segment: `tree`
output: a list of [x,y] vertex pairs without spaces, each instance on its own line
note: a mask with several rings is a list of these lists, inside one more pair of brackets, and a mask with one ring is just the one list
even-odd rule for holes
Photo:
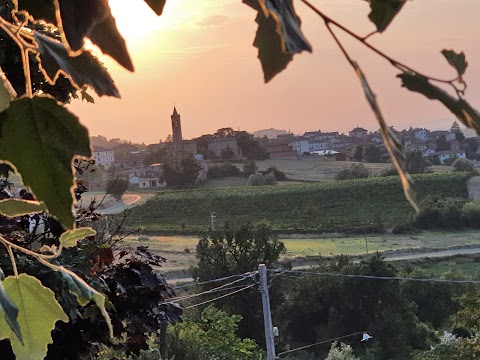
[[363,146],[359,144],[355,147],[353,157],[356,161],[362,161],[364,157],[364,150]]
[[239,315],[229,315],[225,312],[210,305],[203,310],[198,321],[194,319],[189,319],[170,328],[167,338],[167,353],[166,359],[185,360],[195,359],[198,360],[209,360],[213,359],[224,360],[253,360],[258,359],[261,353],[256,343],[252,340],[247,338],[243,339],[239,338],[236,334],[239,321],[243,318]]
[[437,140],[436,142],[437,146],[437,151],[439,151],[450,150],[451,148],[449,143],[447,140],[445,135],[441,135]]
[[107,194],[111,194],[118,201],[120,201],[124,193],[125,193],[129,186],[129,181],[124,179],[116,178],[117,179],[112,179],[108,181],[106,185],[105,190]]
[[193,277],[200,281],[243,273],[249,272],[257,269],[259,263],[263,263],[272,268],[277,262],[280,256],[286,252],[285,246],[274,234],[271,227],[268,223],[262,222],[256,224],[248,223],[236,225],[229,222],[224,225],[223,229],[216,231],[211,230],[200,239],[197,248],[196,256],[198,260],[198,265],[192,269],[192,273]]
[[[262,222],[255,224],[250,223],[236,224],[228,222],[219,230],[210,230],[199,240],[196,250],[196,256],[199,264],[191,270],[193,278],[201,282],[206,280],[245,273],[257,270],[259,264],[263,263],[269,268],[275,267],[281,255],[286,252],[285,246],[272,231],[272,227],[268,223]],[[230,313],[243,315],[239,325],[238,334],[242,337],[251,337],[261,344],[264,340],[263,329],[257,325],[262,316],[261,311],[262,307],[260,298],[255,292],[245,291],[235,297],[223,302],[217,302],[216,304]]]
[[225,148],[221,149],[221,159],[226,160],[230,160],[234,158],[235,156],[235,154],[233,150],[228,146]]
[[416,150],[408,153],[407,152],[406,161],[406,168],[409,173],[413,174],[417,174],[429,172],[429,168],[430,164],[423,155],[421,151],[420,150]]
[[254,160],[246,159],[245,159],[243,163],[243,172],[245,176],[248,176],[253,174],[257,171],[258,167],[255,162]]
[[342,343],[338,344],[337,342],[333,342],[329,352],[328,355],[325,360],[358,360],[358,358],[353,354],[353,350],[351,346],[344,343]]
[[367,162],[374,163],[379,163],[383,162],[382,156],[382,152],[378,146],[371,144],[367,146],[366,145],[364,157]]
[[461,132],[460,126],[459,125],[457,121],[454,121],[452,124],[451,129],[450,127],[450,132],[457,133],[457,132]]
[[179,188],[190,187],[196,184],[201,167],[195,159],[192,154],[183,152],[172,152],[164,158],[164,163],[163,163],[161,179],[166,182],[169,187]]
[[336,174],[335,177],[336,180],[349,180],[354,179],[367,178],[370,174],[368,169],[362,164],[352,164],[349,168],[345,168]]

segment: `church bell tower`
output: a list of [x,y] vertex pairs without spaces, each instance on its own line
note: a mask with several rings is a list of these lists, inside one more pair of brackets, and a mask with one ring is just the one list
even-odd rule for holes
[[182,137],[181,122],[180,115],[177,111],[175,106],[174,107],[172,116],[171,114],[172,129],[172,133],[173,147],[174,151],[182,151]]

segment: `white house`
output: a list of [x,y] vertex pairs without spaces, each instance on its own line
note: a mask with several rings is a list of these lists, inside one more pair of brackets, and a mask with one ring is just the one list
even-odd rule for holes
[[113,149],[109,149],[100,147],[95,147],[94,150],[94,157],[96,164],[97,164],[105,168],[108,168],[114,164],[114,153]]
[[464,150],[447,150],[443,151],[439,151],[430,156],[434,159],[438,159],[441,164],[444,164],[448,159],[455,158],[466,158],[466,154]]
[[367,130],[363,128],[357,127],[349,131],[349,136],[358,138],[362,139],[366,138],[368,134],[368,130]]
[[308,143],[309,150],[307,151],[312,152],[322,150],[327,150],[329,147],[329,142],[325,141],[309,140]]
[[427,140],[427,133],[426,129],[416,129],[414,133],[415,138],[420,140],[425,141]]
[[289,145],[292,149],[292,150],[297,152],[298,155],[301,155],[305,153],[305,152],[309,152],[309,140],[304,137],[295,137],[293,141],[289,143]]

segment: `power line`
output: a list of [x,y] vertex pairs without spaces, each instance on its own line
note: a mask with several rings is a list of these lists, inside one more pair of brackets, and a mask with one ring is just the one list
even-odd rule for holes
[[258,271],[252,271],[254,272],[249,272],[242,274],[238,274],[209,280],[201,282],[192,282],[182,285],[171,288],[175,290],[187,287],[195,286],[224,281],[232,278],[239,277],[246,277],[255,275]]
[[256,286],[256,284],[251,284],[240,289],[232,292],[203,302],[192,305],[185,307],[185,309],[189,309],[194,307],[202,305],[218,300],[232,295]]
[[235,287],[228,287],[242,281],[246,279],[250,279],[253,277],[251,276],[246,276],[232,282],[225,284],[209,290],[194,294],[192,294],[176,297],[169,299],[168,303],[183,301],[192,298],[204,295],[211,293],[222,291],[225,291],[231,289],[245,286],[246,285],[242,285]]
[[315,346],[343,339],[348,337],[357,336],[355,335],[363,334],[363,332],[358,332],[354,333],[335,338],[330,339],[315,343],[307,345],[280,353],[277,355],[277,359],[281,356],[290,353],[294,352],[308,348]]
[[[346,278],[363,279],[387,280],[402,281],[426,282],[435,283],[445,283],[468,284],[480,284],[480,281],[476,280],[457,280],[451,279],[429,278],[415,278],[409,277],[387,276],[377,276],[369,275],[349,274],[335,273],[323,272],[314,272],[298,270],[286,270],[280,274],[291,273],[296,273],[308,275],[323,276],[342,277]],[[274,269],[269,271],[275,271]]]

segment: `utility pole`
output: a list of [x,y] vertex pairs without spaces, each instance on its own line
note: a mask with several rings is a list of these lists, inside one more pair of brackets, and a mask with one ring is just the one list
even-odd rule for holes
[[260,264],[258,270],[259,270],[261,290],[263,310],[264,322],[265,335],[267,352],[267,360],[276,360],[274,338],[270,307],[267,279],[267,270],[265,264]]
[[216,230],[215,229],[216,213],[215,212],[211,212],[211,226],[212,230]]

